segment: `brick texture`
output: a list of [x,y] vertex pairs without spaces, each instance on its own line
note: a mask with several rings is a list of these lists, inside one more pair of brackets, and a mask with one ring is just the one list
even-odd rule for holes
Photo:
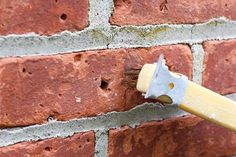
[[222,94],[226,94],[235,93],[236,91],[236,81],[235,77],[236,71],[236,40],[228,40],[226,41],[209,41],[204,43],[204,49],[205,53],[204,66],[203,81],[203,85],[217,92]]
[[200,156],[207,157],[215,157],[230,156],[236,154],[236,134],[232,132],[196,117],[192,116],[187,117],[175,118],[158,122],[151,122],[145,123],[135,128],[123,127],[119,129],[111,130],[109,132],[109,157],[115,157],[119,156],[126,157],[182,157],[196,157]]
[[71,137],[65,138],[57,138],[47,139],[42,141],[32,142],[24,142],[16,144],[11,146],[3,147],[0,148],[0,157],[53,157],[93,157],[94,155],[94,151],[95,139],[93,131],[88,132],[75,134]]
[[236,19],[236,8],[235,10],[236,5],[235,0],[114,0],[115,8],[110,20],[111,23],[117,25],[140,25],[151,24],[174,23],[196,23],[205,22],[210,19],[224,16],[225,17],[234,20]]
[[42,34],[52,34],[66,30],[72,31],[81,30],[88,25],[88,0],[47,0],[46,2],[41,0],[32,0],[34,1],[28,0],[20,1],[18,0],[14,1],[4,0],[0,0],[0,34],[4,35],[9,34],[21,34],[31,32]]
[[167,63],[171,70],[182,73],[191,78],[192,74],[192,58],[190,48],[186,45],[173,45],[171,46],[164,46],[148,48],[105,50],[91,51],[79,53],[74,53],[62,55],[15,58],[6,58],[0,60],[0,121],[0,127],[6,127],[21,126],[47,122],[47,117],[52,117],[58,120],[67,120],[72,118],[76,118],[88,116],[93,116],[111,111],[125,111],[145,101],[139,92],[135,89],[121,83],[125,71],[134,68],[139,68],[145,63],[154,63],[161,52],[166,56]]

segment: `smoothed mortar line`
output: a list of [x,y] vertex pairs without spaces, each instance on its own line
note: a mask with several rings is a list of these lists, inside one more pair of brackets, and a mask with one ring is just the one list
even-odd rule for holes
[[45,124],[39,125],[35,125],[19,128],[4,129],[0,130],[0,147],[9,145],[24,141],[28,141],[35,140],[51,138],[56,137],[67,137],[72,135],[78,132],[85,132],[91,130],[108,130],[111,128],[115,128],[120,127],[124,125],[127,125],[131,127],[135,127],[141,123],[156,120],[161,120],[166,119],[172,117],[176,117],[180,116],[187,115],[187,113],[178,109],[176,106],[167,106],[163,107],[157,104],[153,104],[151,103],[147,104],[145,103],[125,112],[112,112],[94,117],[76,119],[68,121],[56,121]]
[[192,47],[191,48],[193,59],[193,82],[194,82],[200,85],[202,84],[202,76],[203,68],[204,64],[203,66],[204,58],[204,50],[202,46],[202,44],[194,44],[190,46]]
[[[36,141],[41,139],[45,139],[57,137],[65,137],[72,136],[74,133],[90,131],[91,130],[98,131],[97,134],[101,133],[105,131],[105,132],[112,128],[117,128],[122,126],[127,125],[131,127],[134,127],[144,122],[154,121],[158,120],[162,120],[173,117],[178,117],[190,114],[179,109],[175,106],[161,106],[158,104],[149,103],[145,103],[138,106],[128,111],[122,112],[112,112],[102,115],[95,117],[83,118],[66,121],[52,121],[46,124],[39,125],[35,125],[24,127],[13,128],[7,129],[0,129],[0,147],[6,146],[25,141]],[[236,100],[236,93],[227,95],[225,95],[233,100]]]
[[227,97],[235,101],[236,101],[236,93],[232,93],[234,94],[229,94],[225,96]]
[[211,20],[209,22],[198,24],[165,24],[157,25],[135,26],[121,26],[123,27],[104,25],[106,26],[101,25],[98,27],[91,26],[79,32],[72,32],[66,31],[50,36],[39,35],[32,33],[21,35],[16,35],[0,36],[0,57],[35,55],[46,55],[71,52],[76,51],[80,51],[111,48],[125,48],[148,47],[162,45],[185,43],[200,43],[206,40],[217,40],[232,39],[236,38],[236,21],[232,21],[222,18]]

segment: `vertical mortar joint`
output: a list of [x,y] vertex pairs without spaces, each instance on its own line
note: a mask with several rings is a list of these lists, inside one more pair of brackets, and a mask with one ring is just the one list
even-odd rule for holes
[[204,50],[202,44],[193,44],[191,47],[192,54],[193,58],[193,81],[198,84],[201,85],[202,83],[202,77],[204,62],[203,64],[204,60]]

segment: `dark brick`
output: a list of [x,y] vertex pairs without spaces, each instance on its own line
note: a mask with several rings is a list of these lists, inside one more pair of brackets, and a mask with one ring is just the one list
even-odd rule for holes
[[146,101],[141,94],[135,89],[123,84],[124,72],[129,69],[135,68],[139,68],[145,63],[152,63],[156,61],[160,53],[164,53],[168,64],[171,70],[186,74],[190,79],[192,75],[192,63],[191,52],[188,46],[184,45],[175,45],[171,46],[162,46],[149,48],[127,49],[101,50],[76,53],[61,55],[14,58],[0,59],[0,106],[1,110],[0,119],[0,127],[7,127],[21,126],[47,122],[47,117],[52,117],[58,120],[68,120],[73,118],[77,118],[97,115],[112,111],[123,111],[128,110]]
[[90,132],[82,133],[78,133],[72,136],[73,137],[63,138],[56,138],[46,139],[41,141],[31,142],[24,142],[9,146],[3,147],[0,148],[0,157],[37,157],[79,157],[77,156],[84,157],[93,157],[95,148],[94,150],[95,140],[94,133],[95,132],[91,131]]
[[136,128],[123,127],[119,129],[114,129],[109,131],[109,157],[115,157],[119,156],[126,157],[170,157],[196,157],[200,156],[207,157],[214,157],[231,156],[236,154],[236,134],[226,129],[220,127],[194,116],[183,117],[170,119],[158,122],[148,122],[141,125]]
[[115,8],[110,20],[111,23],[117,25],[144,25],[149,24],[178,23],[199,23],[208,21],[209,19],[221,17],[223,16],[227,18],[232,20],[236,20],[236,8],[235,10],[236,5],[235,0],[154,0],[156,1],[150,0],[114,0]]
[[204,49],[205,53],[204,66],[203,81],[203,85],[221,94],[226,94],[235,93],[236,91],[236,60],[236,40],[228,40],[224,41],[209,41],[204,43]]

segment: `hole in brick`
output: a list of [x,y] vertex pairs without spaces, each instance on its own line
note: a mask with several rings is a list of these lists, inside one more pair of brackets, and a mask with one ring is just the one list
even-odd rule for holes
[[60,19],[64,21],[65,20],[67,19],[67,15],[63,13],[60,17]]
[[39,104],[40,107],[44,107],[44,105],[43,104]]
[[85,63],[89,64],[87,59],[86,61],[85,59]]
[[22,72],[25,73],[26,73],[26,72],[30,75],[32,75],[32,72],[27,72],[26,69],[27,68],[22,68]]
[[79,145],[79,149],[80,148],[83,146]]
[[227,59],[225,59],[226,62],[230,62],[229,61],[228,57]]
[[55,119],[53,115],[49,115],[48,119],[47,117],[48,122],[53,121]]
[[101,80],[100,88],[104,90],[106,90],[107,89],[109,84],[106,80],[102,79]]
[[78,54],[74,56],[74,62],[76,62],[81,61],[82,55],[83,54]]
[[57,95],[60,97],[63,95],[60,93]]
[[86,141],[89,142],[90,142],[90,139],[88,137]]
[[59,0],[55,0],[56,4],[58,1]]
[[44,148],[46,151],[51,151],[52,149],[53,148],[48,146]]
[[22,71],[24,74],[26,72],[26,68],[23,68]]

